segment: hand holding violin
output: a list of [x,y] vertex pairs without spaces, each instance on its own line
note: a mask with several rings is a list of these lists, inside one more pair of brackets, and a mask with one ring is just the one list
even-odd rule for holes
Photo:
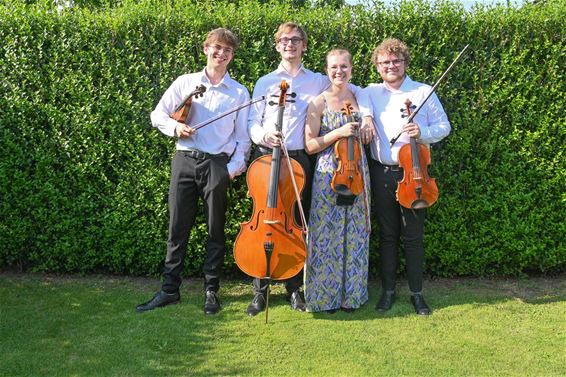
[[406,132],[410,137],[417,138],[417,139],[420,137],[421,133],[418,124],[414,123],[408,123],[403,126],[403,132]]
[[354,136],[357,134],[357,130],[359,126],[359,122],[348,122],[336,130],[339,138],[344,138],[352,136]]
[[196,130],[185,124],[181,123],[177,123],[175,130],[175,135],[179,138],[187,138],[196,132]]

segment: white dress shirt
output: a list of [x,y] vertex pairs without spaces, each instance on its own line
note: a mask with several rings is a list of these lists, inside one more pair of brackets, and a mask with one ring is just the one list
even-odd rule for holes
[[[203,85],[207,88],[202,97],[193,97],[191,109],[187,121],[187,125],[194,126],[198,124],[248,101],[250,97],[247,88],[235,81],[226,73],[221,82],[216,85],[212,85],[204,70],[196,73],[182,75],[176,79],[166,91],[154,110],[151,114],[151,119],[153,126],[158,128],[164,134],[173,137],[177,123],[170,115],[183,99],[199,85]],[[226,153],[230,158],[227,168],[231,178],[240,174],[246,169],[246,163],[251,144],[247,131],[247,123],[249,107],[245,107],[198,130],[187,138],[177,139],[176,150],[186,150],[193,149],[212,154]]]
[[[371,152],[372,158],[386,165],[399,165],[398,154],[402,146],[410,142],[410,138],[406,133],[402,133],[396,143],[391,147],[390,140],[398,135],[407,121],[407,117],[403,117],[406,107],[405,102],[408,98],[416,108],[421,104],[430,91],[431,86],[410,80],[410,76],[406,76],[400,88],[395,90],[389,88],[383,83],[373,84],[362,90],[358,99],[362,113],[373,116],[376,127],[377,136],[371,143]],[[450,133],[451,127],[445,112],[437,96],[433,93],[422,108],[413,119],[413,123],[418,124],[421,134],[418,141],[428,145],[439,141]]]
[[[305,122],[309,103],[330,85],[329,77],[311,71],[302,66],[296,76],[291,76],[285,69],[281,63],[276,70],[262,77],[257,81],[253,93],[253,98],[266,94],[266,101],[260,101],[252,106],[249,113],[248,130],[252,141],[256,144],[267,147],[263,142],[265,134],[269,131],[275,131],[275,125],[277,120],[278,100],[281,81],[285,80],[289,87],[287,91],[287,95],[294,93],[295,97],[288,96],[283,118],[282,132],[286,146],[290,150],[303,150],[305,145],[304,136]],[[270,101],[274,102],[274,105],[269,105]]]

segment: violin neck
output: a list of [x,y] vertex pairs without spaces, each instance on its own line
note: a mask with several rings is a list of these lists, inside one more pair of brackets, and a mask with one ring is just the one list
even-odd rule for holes
[[[357,135],[357,129],[356,131],[356,135],[355,135],[348,137],[348,160],[352,162],[355,158],[355,149],[354,151],[355,146],[355,142]],[[347,122],[354,122],[356,121],[355,117],[351,114],[350,114],[346,117]]]
[[354,147],[355,147],[354,143],[355,139],[355,136],[352,136],[348,137],[348,159],[349,161],[353,161],[355,158],[355,152]]

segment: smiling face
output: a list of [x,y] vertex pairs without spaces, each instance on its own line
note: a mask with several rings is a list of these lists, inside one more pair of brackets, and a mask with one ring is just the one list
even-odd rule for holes
[[410,54],[407,45],[400,40],[395,38],[386,39],[374,49],[371,60],[380,74],[385,84],[393,88],[398,89],[403,82],[406,75],[406,71],[410,62]]
[[207,57],[207,68],[217,70],[226,70],[228,65],[233,58],[235,49],[238,47],[239,43],[237,38],[230,30],[223,28],[218,28],[209,32],[203,44],[203,49],[204,53]]
[[280,54],[282,59],[290,62],[294,62],[301,61],[303,55],[307,48],[306,42],[304,38],[301,33],[297,30],[290,29],[285,32],[281,33],[278,37],[276,41],[276,49]]
[[388,84],[393,87],[399,88],[404,79],[405,75],[406,63],[404,58],[402,54],[388,53],[383,53],[378,55],[377,60],[377,69],[381,76],[384,82]]
[[232,59],[234,52],[233,48],[225,43],[221,42],[218,40],[204,46],[204,52],[207,57],[207,66],[213,69],[219,70],[226,70],[228,65]]
[[326,72],[332,84],[339,86],[347,84],[351,78],[352,74],[352,65],[351,58],[350,54],[346,51],[340,51],[335,53],[331,52],[327,57],[327,65]]

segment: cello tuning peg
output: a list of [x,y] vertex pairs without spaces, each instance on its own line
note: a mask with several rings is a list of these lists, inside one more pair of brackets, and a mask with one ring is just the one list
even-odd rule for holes
[[287,95],[291,97],[294,98],[298,95],[294,92],[290,93]]
[[290,103],[294,103],[297,101],[293,100],[288,100],[285,102]]
[[271,106],[278,104],[279,103],[272,101],[270,101],[267,103]]

